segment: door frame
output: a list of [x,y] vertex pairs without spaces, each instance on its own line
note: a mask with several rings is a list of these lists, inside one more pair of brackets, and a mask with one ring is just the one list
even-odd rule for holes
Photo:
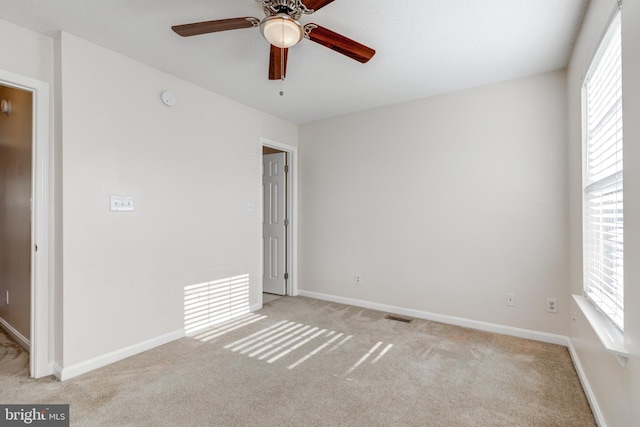
[[30,361],[30,376],[36,378],[51,375],[53,371],[50,356],[50,324],[49,320],[50,308],[50,288],[49,229],[50,207],[49,187],[50,181],[50,90],[49,83],[20,75],[8,71],[0,70],[0,84],[32,93],[33,107],[32,168],[31,254],[31,263],[30,282],[31,294],[30,315],[31,319],[29,343]]
[[[287,243],[286,256],[288,260],[288,269],[289,277],[286,288],[286,293],[289,297],[298,295],[298,283],[297,279],[298,261],[297,257],[298,237],[298,201],[296,196],[298,185],[298,174],[297,170],[298,162],[298,156],[297,147],[260,137],[260,158],[262,159],[263,147],[273,148],[288,153],[288,158],[289,174],[287,184],[287,217],[289,220],[289,225],[287,235]],[[260,210],[261,224],[264,224],[264,197],[260,198]],[[260,265],[264,272],[264,249],[262,243],[260,246]],[[262,292],[263,287],[262,274],[260,277],[260,288]],[[262,174],[260,174],[260,180],[262,180]],[[264,232],[261,226],[261,234]],[[262,188],[262,182],[259,187]]]

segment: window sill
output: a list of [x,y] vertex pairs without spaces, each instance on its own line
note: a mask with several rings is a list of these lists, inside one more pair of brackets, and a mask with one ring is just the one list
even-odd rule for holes
[[624,336],[622,332],[614,326],[612,322],[596,309],[596,307],[583,296],[572,294],[573,298],[600,340],[606,350],[616,355],[620,364],[624,367],[628,358],[629,354],[624,345]]

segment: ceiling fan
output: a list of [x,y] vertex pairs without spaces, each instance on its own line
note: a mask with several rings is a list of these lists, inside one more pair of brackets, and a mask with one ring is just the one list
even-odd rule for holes
[[172,30],[181,36],[185,37],[223,31],[256,27],[260,27],[262,34],[271,43],[270,50],[269,79],[274,80],[284,79],[286,72],[288,49],[298,43],[304,38],[308,39],[362,63],[368,62],[375,55],[375,50],[348,38],[311,22],[303,26],[298,21],[303,14],[310,14],[329,4],[335,0],[255,0],[263,6],[266,17],[262,20],[252,17],[244,17],[209,21],[171,26]]

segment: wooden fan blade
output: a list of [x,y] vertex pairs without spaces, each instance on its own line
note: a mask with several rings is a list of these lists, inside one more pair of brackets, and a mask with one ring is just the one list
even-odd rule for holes
[[308,38],[313,41],[362,63],[368,62],[375,54],[375,50],[368,47],[346,37],[327,29],[314,24],[307,24],[305,27],[305,32],[308,33]]
[[223,31],[247,28],[259,26],[260,19],[250,17],[243,17],[239,18],[234,18],[209,21],[171,26],[172,30],[181,36],[185,37]]
[[329,4],[335,0],[303,0],[304,5],[309,9],[316,11],[321,8]]
[[288,54],[288,48],[279,48],[275,46],[271,45],[270,55],[269,74],[269,80],[279,80],[284,77],[286,77],[286,73]]

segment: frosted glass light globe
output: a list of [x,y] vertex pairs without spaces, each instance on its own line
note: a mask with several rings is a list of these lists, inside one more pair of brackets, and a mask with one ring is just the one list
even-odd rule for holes
[[303,30],[300,24],[295,20],[288,16],[283,14],[276,15],[267,17],[262,21],[260,25],[263,36],[274,46],[281,48],[288,48],[295,45],[301,41],[303,37]]

